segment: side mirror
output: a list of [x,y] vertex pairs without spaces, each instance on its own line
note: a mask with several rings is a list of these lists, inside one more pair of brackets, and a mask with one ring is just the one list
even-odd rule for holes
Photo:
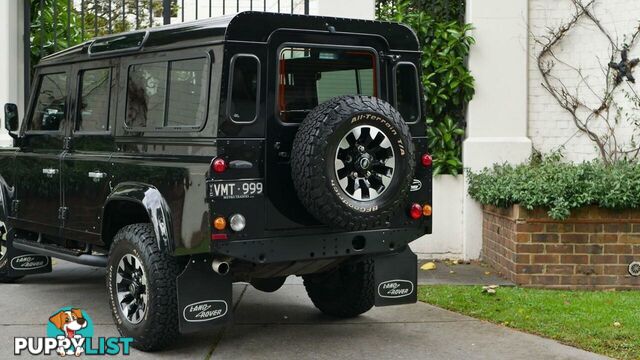
[[17,105],[10,103],[6,103],[4,109],[5,125],[5,129],[11,134],[19,130],[19,118],[18,109]]

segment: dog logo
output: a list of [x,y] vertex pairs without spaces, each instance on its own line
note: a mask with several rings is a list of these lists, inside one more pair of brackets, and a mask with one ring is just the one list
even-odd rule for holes
[[[84,345],[86,336],[90,338],[93,334],[93,327],[90,323],[90,319],[82,309],[73,308],[63,308],[50,316],[47,331],[47,335],[61,340],[61,346],[55,350],[61,356],[71,355],[80,356],[85,352]],[[63,341],[68,338],[68,342]],[[64,344],[69,344],[69,346],[64,346]]]
[[50,317],[49,321],[55,325],[55,327],[63,332],[67,338],[72,338],[75,336],[76,332],[87,327],[88,321],[84,317],[82,310],[73,308],[68,311],[64,311],[62,310]]

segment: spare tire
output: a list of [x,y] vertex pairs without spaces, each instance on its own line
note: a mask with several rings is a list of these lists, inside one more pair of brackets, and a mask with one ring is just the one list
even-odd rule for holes
[[294,139],[292,154],[292,178],[299,200],[317,220],[329,226],[350,230],[359,230],[387,225],[393,215],[403,207],[406,203],[415,168],[414,147],[408,127],[397,110],[383,100],[366,96],[342,96],[331,99],[315,108],[303,121]]

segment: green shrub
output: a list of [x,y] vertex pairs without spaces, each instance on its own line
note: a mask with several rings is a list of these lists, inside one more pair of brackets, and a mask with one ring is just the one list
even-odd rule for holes
[[426,134],[429,140],[429,149],[433,156],[433,166],[434,174],[458,174],[462,172],[461,149],[464,132],[465,106],[472,99],[474,92],[474,80],[465,64],[471,46],[475,40],[468,34],[473,27],[455,20],[446,20],[431,13],[429,8],[421,6],[421,1],[400,0],[395,3],[384,3],[379,6],[378,13],[379,19],[403,23],[414,29],[421,44],[423,52],[422,63],[422,81],[425,93],[426,109],[428,129]]
[[518,204],[528,209],[539,207],[546,208],[550,217],[559,220],[567,218],[570,214],[571,210],[590,205],[596,205],[604,208],[621,209],[636,208],[640,206],[640,163],[618,162],[608,166],[597,160],[577,164],[562,162],[557,155],[552,157],[515,166],[509,165],[496,165],[490,169],[485,169],[477,173],[468,172],[469,195],[475,200],[483,204],[504,207]]

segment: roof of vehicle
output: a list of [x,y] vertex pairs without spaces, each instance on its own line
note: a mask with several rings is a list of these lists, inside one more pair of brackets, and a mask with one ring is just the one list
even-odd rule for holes
[[[154,51],[177,46],[195,46],[210,42],[225,41],[267,42],[270,35],[277,29],[300,29],[318,31],[334,31],[340,33],[380,35],[385,38],[391,49],[415,51],[419,50],[418,40],[414,32],[408,27],[397,23],[329,17],[249,11],[231,15],[170,25],[160,26],[147,29],[115,34],[94,39],[43,58],[39,65],[51,65],[63,62],[78,61],[118,54],[124,55],[140,52]],[[114,50],[97,52],[91,50],[99,46],[106,47],[117,47],[118,43],[125,45],[134,45]]]

